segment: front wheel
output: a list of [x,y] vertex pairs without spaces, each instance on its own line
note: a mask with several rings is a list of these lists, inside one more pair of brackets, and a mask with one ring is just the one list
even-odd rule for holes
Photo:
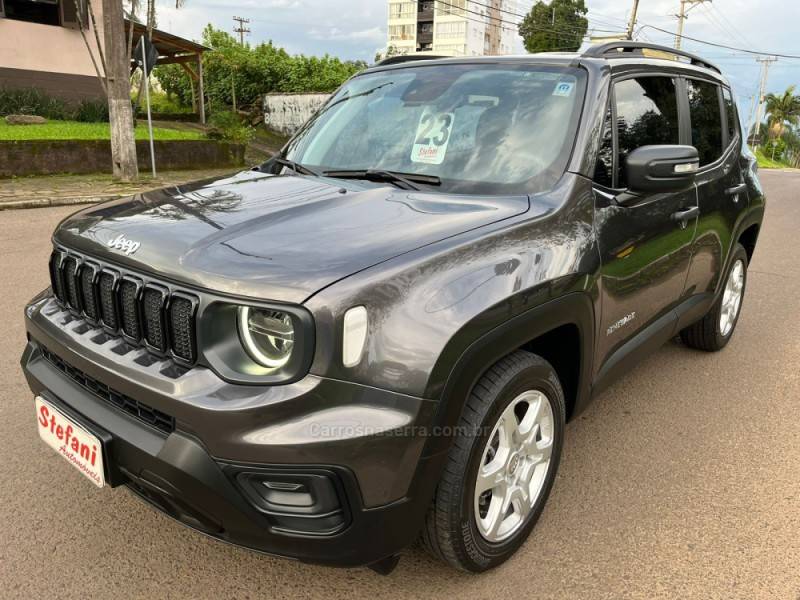
[[462,570],[480,572],[495,567],[509,558],[526,539],[541,514],[555,477],[561,453],[566,412],[563,391],[554,368],[540,356],[518,350],[496,363],[477,383],[464,408],[441,482],[438,487],[423,530],[423,543],[433,555]]
[[727,345],[733,334],[739,318],[745,291],[747,276],[748,259],[746,251],[742,245],[737,243],[734,248],[731,264],[726,274],[724,287],[722,292],[708,313],[699,321],[681,331],[680,336],[684,343],[690,347],[710,352],[719,351]]

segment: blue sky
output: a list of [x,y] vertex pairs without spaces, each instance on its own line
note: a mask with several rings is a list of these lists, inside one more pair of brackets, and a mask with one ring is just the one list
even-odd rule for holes
[[[233,2],[206,0],[187,0],[183,8],[176,10],[172,1],[159,0],[159,28],[193,39],[199,39],[202,30],[207,23],[232,32],[234,16],[249,18],[252,32],[247,39],[253,43],[272,40],[292,53],[321,54],[327,53],[346,59],[372,60],[376,50],[386,45],[386,28],[387,0],[240,0]],[[800,2],[796,0],[714,0],[691,9],[684,31],[685,35],[728,45],[763,51],[800,55]],[[759,79],[759,67],[754,56],[686,41],[684,47],[719,64],[735,87],[743,119],[747,119]],[[672,37],[647,26],[653,26],[675,32],[679,0],[640,0],[639,19],[639,39],[672,45]],[[632,0],[585,0],[589,10],[590,28],[598,30],[623,30],[628,18]],[[771,67],[768,90],[781,91],[791,84],[800,84],[800,59],[781,59]],[[532,0],[517,0],[521,13],[532,4]],[[516,17],[506,14],[508,21],[517,21]]]

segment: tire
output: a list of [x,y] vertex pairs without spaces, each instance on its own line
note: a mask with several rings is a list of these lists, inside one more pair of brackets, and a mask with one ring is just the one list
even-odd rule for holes
[[[709,312],[700,320],[681,331],[680,336],[684,343],[689,347],[709,352],[719,351],[727,345],[733,335],[740,315],[746,287],[747,277],[748,257],[746,251],[742,245],[737,243],[734,248],[730,266],[725,274],[722,291]],[[726,304],[730,299],[728,287],[732,280],[738,276],[734,272],[741,267],[741,279],[738,291],[738,299],[736,303],[734,313],[727,322],[723,319],[726,309]]]
[[[422,532],[422,543],[432,555],[458,569],[470,572],[482,572],[500,565],[523,544],[542,512],[557,472],[563,442],[566,410],[563,391],[554,368],[542,357],[523,351],[517,351],[494,364],[475,385],[463,410],[448,457]],[[479,469],[481,473],[496,470],[491,479],[482,476],[482,488],[499,478],[506,482],[476,495]],[[506,515],[502,511],[504,498],[514,499]],[[505,443],[509,439],[526,441],[515,446]],[[528,492],[526,502],[522,502],[524,490]]]

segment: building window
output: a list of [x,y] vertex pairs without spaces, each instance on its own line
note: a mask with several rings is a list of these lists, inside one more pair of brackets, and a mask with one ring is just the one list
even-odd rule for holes
[[394,41],[415,40],[415,35],[416,25],[394,25],[389,27],[389,37],[390,41]]
[[466,48],[464,44],[434,44],[434,51],[449,55],[456,56],[462,56],[466,55]]
[[11,19],[56,26],[61,24],[59,5],[58,0],[3,0],[5,17]]
[[436,25],[436,37],[439,39],[455,39],[464,38],[466,34],[466,21],[461,21],[459,22],[438,22]]
[[465,16],[466,0],[446,0],[446,2],[436,0],[436,15],[441,16],[448,15],[461,16]]
[[389,19],[409,19],[416,18],[417,8],[417,4],[414,2],[394,2],[389,4]]

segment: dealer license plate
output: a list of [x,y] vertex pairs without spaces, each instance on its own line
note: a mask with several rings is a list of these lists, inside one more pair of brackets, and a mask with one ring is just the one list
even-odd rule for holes
[[102,488],[105,484],[102,444],[98,438],[73,420],[66,416],[51,404],[38,395],[35,400],[38,429],[39,435],[43,441],[63,457],[98,487]]

